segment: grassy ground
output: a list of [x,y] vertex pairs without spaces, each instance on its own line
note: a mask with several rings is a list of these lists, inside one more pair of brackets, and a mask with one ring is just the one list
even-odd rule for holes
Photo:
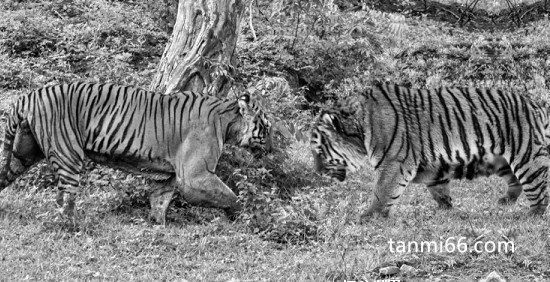
[[[509,281],[550,281],[550,231],[547,214],[541,218],[527,218],[527,204],[523,195],[515,206],[498,206],[496,202],[506,184],[496,177],[451,183],[455,209],[448,211],[439,210],[424,186],[410,185],[388,219],[375,219],[361,226],[354,222],[371,196],[373,173],[368,168],[354,175],[345,183],[332,183],[315,176],[307,143],[295,141],[278,149],[289,155],[281,160],[268,184],[265,171],[241,168],[239,175],[219,169],[225,182],[249,184],[250,204],[246,214],[234,222],[229,221],[217,210],[191,207],[178,201],[171,206],[166,227],[148,224],[147,186],[143,179],[103,167],[92,166],[83,179],[76,220],[72,223],[56,215],[51,175],[42,164],[0,193],[0,281],[334,281],[389,278],[379,273],[393,266],[404,268],[391,277],[407,281],[477,281],[495,270]],[[411,86],[499,86],[512,84],[524,94],[547,93],[549,36],[550,26],[546,20],[510,33],[469,32],[437,22],[374,11],[361,11],[343,15],[329,7],[289,5],[276,6],[274,1],[256,1],[254,24],[258,39],[253,41],[249,26],[245,24],[238,44],[240,64],[236,83],[245,89],[270,75],[275,82],[288,80],[286,90],[265,98],[273,115],[306,133],[310,113],[297,111],[306,96],[313,100],[327,94],[345,96],[368,86],[371,80],[392,81]],[[0,112],[5,112],[16,94],[48,84],[75,80],[125,83],[147,86],[170,34],[164,30],[170,23],[160,1],[7,1],[0,3]],[[449,239],[455,248],[465,244],[470,248],[477,242],[488,244],[509,241],[514,243],[515,251],[451,252],[391,252],[390,242],[445,242]],[[406,273],[404,265],[415,269]],[[3,120],[0,124],[0,137],[4,126]]]
[[[441,281],[476,281],[495,270],[510,281],[546,281],[550,275],[548,215],[541,218],[526,218],[527,205],[523,196],[517,205],[500,207],[496,202],[505,183],[496,178],[485,178],[473,181],[454,182],[452,193],[455,200],[455,209],[450,211],[438,211],[424,186],[414,184],[408,188],[389,219],[374,219],[368,224],[357,226],[354,222],[373,186],[371,174],[368,170],[353,177],[344,184],[337,183],[298,193],[315,193],[321,196],[318,223],[319,235],[317,240],[306,244],[282,244],[263,239],[249,230],[243,221],[229,222],[221,214],[214,210],[176,206],[170,208],[169,221],[166,227],[150,225],[145,219],[149,210],[144,206],[130,209],[108,204],[116,198],[117,192],[112,189],[89,184],[79,197],[77,223],[73,225],[55,217],[53,200],[55,189],[33,189],[33,183],[42,181],[43,175],[26,178],[25,187],[14,185],[2,192],[0,200],[0,281],[171,281],[178,280],[199,281],[334,281],[381,278],[379,267],[407,264],[414,267],[417,272],[406,275],[402,273],[395,276],[407,281],[421,281],[437,279]],[[483,252],[479,254],[455,252],[433,252],[392,253],[388,241],[444,241],[452,237],[464,237],[463,241],[471,248],[475,237],[486,234],[482,242],[500,242],[506,235],[515,245],[514,252]],[[124,182],[111,180],[110,185],[115,186]],[[304,165],[310,165],[310,159],[302,159]],[[88,177],[93,177],[98,171],[92,170]],[[299,145],[295,149],[302,150],[308,149]]]

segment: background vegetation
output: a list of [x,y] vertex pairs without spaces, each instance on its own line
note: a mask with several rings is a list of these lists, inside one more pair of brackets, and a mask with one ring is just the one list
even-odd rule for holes
[[[367,168],[344,183],[333,183],[313,173],[307,131],[318,109],[332,106],[339,100],[370,87],[374,81],[389,81],[413,87],[466,86],[503,88],[547,102],[550,61],[550,23],[547,18],[546,1],[348,1],[254,0],[245,14],[238,46],[240,60],[233,93],[252,92],[277,123],[277,153],[259,157],[238,148],[227,148],[218,168],[218,176],[238,193],[246,211],[234,222],[230,222],[217,210],[192,207],[177,199],[170,208],[167,227],[148,224],[148,187],[146,179],[90,163],[77,204],[77,219],[69,224],[56,218],[51,172],[42,163],[0,194],[0,281],[130,280],[249,281],[338,281],[395,277],[403,280],[476,281],[494,270],[510,281],[545,281],[550,279],[550,246],[548,218],[528,218],[524,196],[516,206],[496,206],[496,202],[506,183],[496,177],[452,182],[455,210],[439,211],[423,185],[410,185],[389,219],[376,219],[362,226],[354,222],[368,201],[373,184],[373,171]],[[0,2],[0,110],[5,112],[16,95],[46,85],[73,81],[110,82],[148,87],[174,23],[177,1],[119,0],[67,0],[31,1],[8,0]],[[443,241],[451,237],[464,237],[471,247],[476,241],[514,241],[515,252],[452,253],[390,253],[388,241]],[[402,268],[390,277],[383,274],[390,265]]]

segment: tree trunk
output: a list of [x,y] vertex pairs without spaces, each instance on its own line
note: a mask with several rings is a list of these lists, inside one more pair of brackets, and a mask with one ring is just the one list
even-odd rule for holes
[[153,91],[166,94],[176,91],[184,91],[189,90],[224,97],[229,89],[236,59],[235,49],[242,15],[244,10],[243,0],[179,0],[177,17],[171,38],[164,52],[155,76],[151,85]]

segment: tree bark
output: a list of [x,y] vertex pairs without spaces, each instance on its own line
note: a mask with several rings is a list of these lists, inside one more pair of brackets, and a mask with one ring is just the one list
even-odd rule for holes
[[243,0],[179,0],[177,17],[170,41],[166,47],[151,85],[153,91],[166,94],[176,91],[185,91],[189,90],[221,97],[226,95],[229,88],[236,61],[236,43],[244,7]]

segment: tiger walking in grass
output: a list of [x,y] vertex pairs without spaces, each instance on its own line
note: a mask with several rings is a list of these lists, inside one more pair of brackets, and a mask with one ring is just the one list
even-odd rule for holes
[[232,143],[244,146],[260,146],[269,151],[271,145],[270,132],[271,125],[264,112],[245,94],[237,100],[222,100],[215,97],[186,92],[163,95],[133,87],[109,84],[73,83],[45,87],[20,96],[13,105],[7,121],[0,173],[0,191],[31,166],[45,157],[57,175],[59,192],[55,200],[65,214],[72,215],[74,208],[74,202],[85,158],[114,167],[148,176],[164,175],[169,180],[154,182],[154,192],[150,195],[152,219],[164,224],[167,208],[176,190],[190,204],[223,209],[232,217],[241,209],[236,196],[214,173],[224,144]]
[[440,207],[452,207],[448,184],[450,179],[471,179],[477,176],[496,174],[504,178],[509,186],[505,196],[500,199],[499,203],[515,202],[523,190],[530,204],[529,214],[543,214],[548,206],[547,178],[549,161],[547,148],[550,136],[548,109],[520,95],[495,89],[460,88],[412,89],[390,84],[378,84],[367,92],[352,98],[341,111],[326,111],[321,113],[311,132],[311,146],[317,170],[343,182],[347,172],[356,170],[366,163],[370,163],[377,172],[374,192],[370,206],[361,216],[362,221],[375,214],[387,216],[390,210],[409,183],[425,183]]

